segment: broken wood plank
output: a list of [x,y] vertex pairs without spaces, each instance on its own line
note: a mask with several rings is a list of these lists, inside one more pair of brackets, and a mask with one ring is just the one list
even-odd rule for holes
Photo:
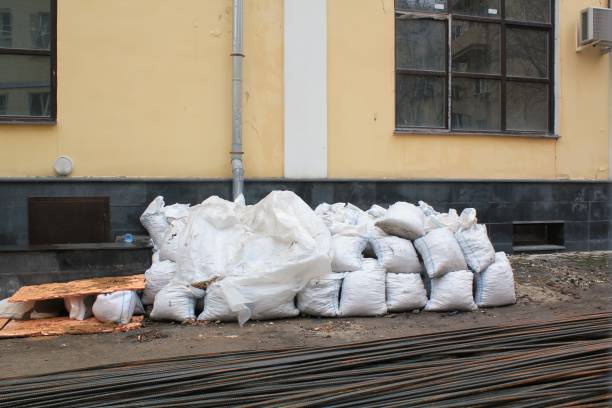
[[12,319],[5,318],[0,318],[0,330]]
[[62,283],[52,283],[28,286],[21,287],[8,301],[13,303],[18,302],[43,300],[63,298],[69,296],[82,296],[128,290],[144,290],[144,274],[139,275],[97,278],[78,280]]
[[62,317],[34,320],[11,320],[0,332],[0,338],[25,337],[89,334],[123,332],[136,329],[142,326],[143,316],[134,316],[129,324],[119,325],[112,323],[103,323],[92,317],[82,321],[72,320],[68,317]]

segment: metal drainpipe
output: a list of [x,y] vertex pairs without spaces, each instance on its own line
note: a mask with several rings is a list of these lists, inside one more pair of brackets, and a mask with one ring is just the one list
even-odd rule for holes
[[243,53],[243,0],[233,0],[232,57],[233,72],[232,77],[232,145],[231,156],[232,176],[233,180],[232,187],[232,192],[234,200],[243,193],[244,181],[242,134],[242,70],[244,54]]

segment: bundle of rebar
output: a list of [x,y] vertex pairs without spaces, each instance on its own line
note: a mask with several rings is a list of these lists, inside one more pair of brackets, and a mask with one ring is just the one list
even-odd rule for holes
[[39,407],[123,407],[127,406],[170,407],[196,406],[201,407],[345,407],[360,406],[383,407],[483,407],[488,406],[537,407],[610,406],[611,345],[612,312],[549,321],[476,328],[424,335],[318,348],[306,348],[199,355],[103,366],[44,375],[0,380],[0,406]]

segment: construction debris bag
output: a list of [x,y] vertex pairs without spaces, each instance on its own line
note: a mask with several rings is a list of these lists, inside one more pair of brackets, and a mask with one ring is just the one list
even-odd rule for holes
[[447,228],[454,232],[458,230],[461,225],[460,217],[455,209],[451,209],[446,213],[437,212],[433,207],[422,201],[419,201],[419,207],[425,215],[425,233],[438,228]]
[[339,308],[339,316],[378,316],[386,314],[387,310],[385,288],[386,273],[379,265],[376,259],[366,259],[361,270],[346,274],[342,284]]
[[187,223],[186,218],[181,218],[171,222],[164,235],[159,248],[159,260],[164,261],[168,260],[175,262],[178,260],[178,254],[180,235],[184,230]]
[[314,212],[324,223],[331,231],[332,226],[340,224],[347,225],[358,225],[363,223],[368,220],[368,215],[363,211],[351,203],[339,203],[331,204],[323,203],[318,205]]
[[172,281],[157,293],[153,304],[153,308],[150,314],[150,318],[154,320],[166,321],[177,321],[179,322],[192,321],[196,319],[195,311],[197,300],[205,296],[205,291],[185,284],[182,284]]
[[376,221],[374,224],[388,234],[411,240],[417,239],[421,237],[425,234],[424,227],[425,216],[422,210],[412,204],[404,202],[398,202],[389,207],[385,215]]
[[360,270],[364,258],[363,253],[368,243],[365,228],[345,226],[336,229],[337,233],[331,237],[332,259],[331,267],[333,272],[345,272]]
[[141,216],[139,220],[148,232],[156,248],[161,246],[166,230],[169,226],[169,224],[164,213],[164,200],[162,196],[158,196],[150,203]]
[[156,294],[168,284],[172,279],[177,271],[177,267],[176,263],[168,260],[162,261],[154,260],[151,267],[144,273],[145,283],[145,288],[142,297],[142,303],[145,305],[150,305],[154,303]]
[[484,271],[475,275],[475,279],[476,285],[475,289],[476,297],[475,295],[476,304],[480,307],[491,307],[511,305],[516,303],[515,287],[513,273],[511,265],[505,253],[499,251],[495,256],[495,262]]
[[375,204],[371,206],[372,207],[365,212],[374,220],[381,218],[385,216],[388,210],[378,205]]
[[242,203],[233,203],[214,197],[203,202],[196,210],[190,211],[186,233],[182,234],[180,247],[179,268],[174,281],[187,283],[206,282],[216,282],[232,313],[237,313],[239,323],[243,324],[257,311],[269,310],[279,305],[281,300],[289,301],[312,279],[331,273],[330,250],[330,232],[323,222],[304,201],[290,191],[274,191],[254,206],[246,206]]
[[[238,312],[232,311],[219,286],[216,282],[207,287],[206,295],[204,299],[204,309],[197,319],[201,321],[223,321],[225,322],[238,320]],[[289,299],[279,299],[274,306],[263,309],[257,304],[251,305],[252,309],[251,320],[268,320],[297,317],[300,311],[296,308],[293,297]]]
[[369,242],[381,267],[388,272],[399,273],[420,273],[422,267],[417,254],[411,241],[401,238],[393,236],[379,236],[370,238]]
[[429,278],[438,278],[449,272],[456,271],[466,270],[467,266],[461,249],[458,244],[454,234],[447,228],[439,228],[431,231],[422,238],[415,240],[413,244],[423,259]]
[[416,273],[386,273],[386,301],[389,312],[404,312],[422,308],[426,305],[428,300],[426,291],[420,274]]
[[7,319],[15,319],[19,320],[28,318],[29,314],[33,310],[35,303],[34,301],[20,302],[9,302],[9,297],[0,301],[0,318]]
[[461,215],[462,225],[456,233],[456,239],[464,255],[466,261],[471,270],[477,273],[484,271],[490,265],[495,261],[495,251],[488,237],[486,226],[481,224],[477,224],[476,213],[476,209],[470,208],[464,210]]
[[336,273],[312,280],[297,294],[297,307],[302,313],[313,316],[328,317],[334,317],[338,315],[339,307],[340,292],[343,278],[347,274],[341,273]]
[[103,294],[97,295],[96,299],[92,307],[92,312],[96,319],[102,322],[124,324],[129,323],[133,315],[145,313],[137,293],[133,291],[119,291],[108,294]]
[[437,312],[450,311],[469,311],[478,310],[473,298],[473,273],[466,270],[461,270],[447,273],[439,278],[431,279],[430,298],[424,310]]
[[95,296],[68,296],[63,299],[65,307],[68,312],[70,319],[82,321],[92,316],[93,314],[92,308],[96,298]]

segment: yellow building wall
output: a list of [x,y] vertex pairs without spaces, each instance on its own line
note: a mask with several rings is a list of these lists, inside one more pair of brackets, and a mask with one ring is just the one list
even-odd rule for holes
[[597,50],[576,54],[576,23],[581,9],[590,5],[603,7],[606,0],[561,0],[559,30],[561,38],[560,54],[561,66],[560,91],[560,140],[516,137],[451,135],[410,135],[394,134],[394,0],[328,0],[328,168],[330,177],[511,179],[606,178],[608,165],[608,127],[609,57],[600,55]]
[[[52,161],[59,155],[68,155],[75,161],[74,177],[230,177],[229,159],[231,126],[231,0],[131,0],[127,1],[79,0],[60,0],[58,6],[58,123],[54,125],[0,125],[0,176],[53,176]],[[600,56],[598,49],[575,53],[575,27],[579,10],[590,5],[601,6],[608,0],[560,0],[560,49],[559,140],[495,136],[407,135],[394,133],[394,0],[328,0],[328,177],[346,178],[599,179],[607,178],[609,163],[609,56]],[[283,177],[283,0],[245,0],[244,140],[246,175],[250,177]]]
[[[118,1],[92,0],[59,0],[58,5],[58,125],[0,125],[0,176],[53,176],[52,162],[59,155],[68,155],[75,161],[74,176],[183,177],[230,177],[231,115],[231,0],[140,0]],[[252,177],[281,177],[283,170],[283,52],[283,15],[282,0],[250,0],[245,3],[244,138],[246,173]]]

